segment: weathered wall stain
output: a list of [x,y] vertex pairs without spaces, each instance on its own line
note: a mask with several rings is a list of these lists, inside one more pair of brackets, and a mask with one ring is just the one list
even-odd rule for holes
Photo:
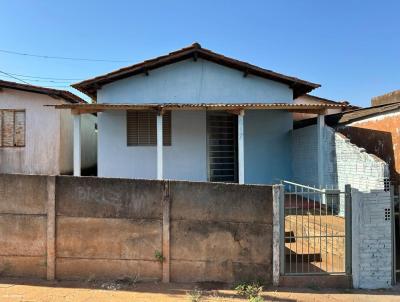
[[[55,199],[56,203],[55,244],[56,279],[105,279],[127,277],[136,277],[140,280],[161,280],[163,266],[155,257],[155,251],[163,251],[163,197],[164,181],[60,176],[56,176]],[[231,282],[260,279],[271,283],[272,261],[272,192],[270,186],[257,186],[230,184],[168,181],[169,185],[171,216],[170,227],[171,281],[183,282],[212,281]],[[26,276],[43,278],[46,274],[47,198],[47,176],[0,175],[0,219],[0,232],[5,235],[0,238],[0,270],[11,276]]]

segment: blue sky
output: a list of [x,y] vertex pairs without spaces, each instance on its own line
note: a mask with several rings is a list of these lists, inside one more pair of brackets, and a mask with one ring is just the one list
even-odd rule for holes
[[[322,84],[321,88],[314,90],[313,95],[339,100],[347,100],[357,105],[368,106],[372,97],[400,88],[400,23],[399,19],[400,1],[247,1],[189,1],[117,1],[30,1],[0,0],[0,49],[43,55],[86,58],[127,60],[134,63],[173,51],[198,41],[202,46],[223,54],[272,70]],[[87,62],[33,58],[0,53],[0,70],[10,73],[46,77],[86,79],[127,65],[131,62]],[[65,86],[70,83],[59,82],[55,83],[31,81],[32,84],[51,86]]]

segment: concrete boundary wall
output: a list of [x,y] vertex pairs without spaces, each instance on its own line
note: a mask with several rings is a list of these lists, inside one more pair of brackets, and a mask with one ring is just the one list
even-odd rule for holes
[[0,276],[15,276],[41,278],[46,278],[47,266],[46,252],[47,242],[47,176],[7,175],[0,175]]
[[170,181],[120,179],[87,177],[7,175],[0,176],[0,232],[5,235],[0,237],[0,276],[28,277],[54,279],[106,279],[129,278],[146,281],[183,282],[212,281],[231,282],[262,279],[267,283],[272,283],[272,187],[230,184]]

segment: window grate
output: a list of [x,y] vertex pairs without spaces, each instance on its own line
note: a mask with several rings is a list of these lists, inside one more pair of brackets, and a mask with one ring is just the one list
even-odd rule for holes
[[208,160],[209,180],[217,182],[237,182],[237,119],[235,115],[222,112],[208,112],[207,116],[208,154]]

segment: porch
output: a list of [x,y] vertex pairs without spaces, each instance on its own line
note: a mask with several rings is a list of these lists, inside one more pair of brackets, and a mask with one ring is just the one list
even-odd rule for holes
[[[162,103],[164,104],[65,104],[55,107],[61,109],[71,109],[74,114],[74,175],[79,176],[81,152],[80,139],[80,122],[82,114],[98,113],[98,175],[105,177],[117,177],[155,179],[168,179],[198,181],[216,181],[261,184],[271,184],[280,179],[292,179],[292,147],[291,132],[293,128],[292,112],[311,113],[318,114],[318,129],[323,129],[324,123],[323,115],[328,108],[340,106],[341,105],[321,104],[310,105],[285,103],[180,104]],[[322,131],[319,131],[315,157],[318,158],[318,177],[323,176],[323,162],[321,154]],[[147,123],[147,127],[142,127],[142,123]],[[145,135],[145,139],[140,139],[140,135]]]

